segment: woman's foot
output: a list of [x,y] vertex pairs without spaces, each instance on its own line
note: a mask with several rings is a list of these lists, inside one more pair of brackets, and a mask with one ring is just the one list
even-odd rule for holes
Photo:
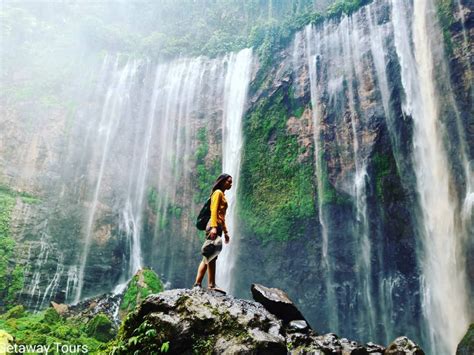
[[209,285],[208,290],[215,291],[221,293],[225,295],[226,293],[226,291],[225,291],[217,286],[218,285]]
[[201,283],[196,283],[193,285],[193,289],[201,289],[202,287]]

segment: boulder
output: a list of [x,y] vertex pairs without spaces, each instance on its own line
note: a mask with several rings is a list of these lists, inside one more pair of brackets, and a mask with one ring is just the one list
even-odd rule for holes
[[[305,321],[301,319],[285,322],[270,312],[259,302],[237,299],[231,296],[201,289],[175,289],[148,296],[125,320],[113,350],[115,354],[152,353],[166,352],[172,354],[212,353],[217,354],[340,354],[349,355],[374,354],[383,355],[386,348],[372,343],[363,345],[332,333],[320,335],[311,330]],[[405,337],[397,339],[393,354],[424,354],[412,351],[419,348]]]
[[287,353],[282,322],[266,310],[262,305],[255,302],[235,299],[231,296],[222,295],[216,292],[209,292],[199,289],[188,290],[184,289],[176,289],[148,296],[135,311],[129,314],[124,323],[119,345],[116,350],[116,354],[130,354],[137,350],[148,353],[159,352],[164,343],[169,343],[169,353],[177,354],[196,353],[210,353],[229,354],[242,353],[283,354]]
[[259,284],[252,284],[251,290],[254,300],[260,303],[271,313],[275,315],[286,323],[296,320],[303,320],[307,323],[304,317],[284,291],[276,288],[269,288]]
[[384,355],[407,355],[405,354],[414,355],[424,355],[424,351],[416,344],[411,340],[405,336],[402,336],[397,338],[389,345],[385,351]]
[[68,312],[68,305],[64,304],[59,304],[53,301],[52,300],[51,305],[56,311],[59,315],[63,316],[67,314]]

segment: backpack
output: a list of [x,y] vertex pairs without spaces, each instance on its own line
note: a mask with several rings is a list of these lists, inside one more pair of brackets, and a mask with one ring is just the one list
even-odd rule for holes
[[211,208],[210,210],[211,203],[211,198],[209,198],[206,202],[201,209],[197,218],[196,225],[197,229],[201,230],[205,230],[211,215]]

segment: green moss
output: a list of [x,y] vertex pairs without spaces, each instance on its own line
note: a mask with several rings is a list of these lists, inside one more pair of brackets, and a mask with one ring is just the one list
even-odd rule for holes
[[164,288],[162,283],[156,273],[149,269],[145,269],[143,272],[144,280],[146,284],[149,288],[151,292],[155,293],[162,292]]
[[163,291],[164,287],[161,281],[154,271],[150,269],[144,269],[138,272],[130,281],[124,294],[120,309],[127,312],[132,311],[136,307],[138,303],[149,295],[149,294],[156,293]]
[[471,324],[467,332],[463,338],[458,346],[456,354],[459,355],[464,355],[473,354],[474,352],[474,323],[472,324]]
[[208,159],[209,148],[208,141],[208,137],[206,129],[202,127],[198,130],[196,138],[198,142],[196,152],[195,151],[196,169],[197,192],[194,198],[194,202],[199,203],[204,203],[209,196],[210,188],[217,176],[221,173],[222,161],[220,157],[213,160],[212,161]]
[[246,229],[264,241],[275,240],[286,240],[300,236],[304,231],[304,226],[315,213],[315,189],[313,185],[314,170],[311,162],[298,163],[298,159],[301,149],[297,141],[297,137],[288,135],[286,125],[291,109],[288,97],[280,92],[270,98],[262,99],[256,108],[251,111],[246,119],[244,128],[245,140],[243,155],[239,207],[242,219],[246,221]]
[[349,15],[358,10],[359,8],[372,2],[371,0],[339,0],[328,6],[326,13],[326,18],[338,18],[344,14]]
[[114,337],[113,324],[107,316],[103,313],[99,313],[91,320],[87,323],[86,330],[87,335],[96,339],[102,342],[106,342],[110,340]]
[[454,0],[436,0],[437,15],[443,35],[444,43],[448,55],[452,55],[453,51],[453,46],[452,35],[450,29],[452,25],[455,21],[454,14]]
[[395,196],[400,193],[399,189],[394,183],[392,177],[398,175],[395,161],[392,154],[384,154],[377,152],[372,156],[372,163],[374,172],[375,180],[375,189],[376,195],[378,199],[383,201],[385,195],[390,195]]

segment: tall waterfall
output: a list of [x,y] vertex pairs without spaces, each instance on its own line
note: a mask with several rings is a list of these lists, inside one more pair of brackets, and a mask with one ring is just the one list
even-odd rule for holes
[[235,263],[239,240],[238,228],[236,225],[236,202],[239,183],[241,155],[243,141],[242,132],[242,118],[246,101],[252,61],[252,53],[251,49],[246,49],[236,54],[232,54],[229,59],[228,68],[225,81],[224,108],[223,121],[223,171],[227,173],[233,177],[233,188],[227,192],[227,199],[229,204],[226,219],[226,223],[231,239],[230,244],[225,245],[218,262],[216,281],[225,289],[231,291],[233,287],[233,270]]
[[[466,284],[464,244],[467,236],[472,206],[472,174],[459,115],[450,85],[439,39],[434,8],[431,1],[376,0],[350,16],[307,28],[295,36],[291,61],[295,78],[308,77],[312,103],[315,156],[315,172],[317,177],[321,244],[321,268],[325,273],[321,278],[325,286],[324,301],[330,311],[327,315],[328,330],[356,334],[361,337],[387,343],[400,331],[396,319],[406,323],[405,330],[432,347],[433,353],[452,354],[468,324],[470,315]],[[378,213],[373,205],[369,205],[367,193],[378,193],[377,181],[367,173],[381,160],[373,138],[380,120],[385,122],[394,160],[402,183],[408,192],[415,188],[421,214],[419,218],[416,206],[409,206],[417,227],[419,242],[412,240],[412,270],[401,271],[390,253],[383,250],[406,248],[403,241],[389,240],[370,222],[370,214]],[[452,167],[449,163],[439,105],[442,100],[436,85],[442,79],[451,112],[457,121],[456,126],[459,141],[460,165],[465,177],[465,196],[457,196],[452,187]],[[415,314],[421,306],[426,319],[421,331],[408,325],[414,321],[406,312],[407,307]],[[338,180],[328,184],[329,162],[342,162],[346,167],[339,175]],[[347,204],[328,201],[331,188],[351,198]],[[401,299],[398,288],[420,288],[421,295]],[[401,69],[400,77],[394,76],[394,58],[398,59]],[[402,115],[413,118],[413,135],[409,135],[408,123]],[[351,214],[351,218],[334,222],[340,213]],[[295,81],[295,92],[300,92],[305,82]],[[396,90],[401,90],[402,104],[394,100]],[[444,66],[435,78],[434,63]],[[337,151],[328,147],[345,147]],[[416,184],[411,177],[412,171]]]
[[406,95],[404,110],[406,114],[412,116],[414,121],[414,165],[416,173],[419,198],[422,211],[420,230],[423,249],[421,254],[424,280],[424,312],[429,324],[429,335],[433,349],[442,354],[454,353],[457,346],[469,324],[469,312],[463,251],[463,231],[460,224],[457,203],[450,186],[451,182],[447,153],[444,146],[443,127],[440,121],[440,97],[436,87],[433,39],[433,26],[430,20],[434,12],[433,4],[428,0],[415,1],[412,7],[402,1],[394,0],[394,26],[410,28],[405,18],[411,18],[407,15],[413,13],[411,26],[413,35],[413,51],[408,45],[407,39],[396,35],[396,43],[402,69],[402,80]]
[[[214,162],[222,162],[224,169],[234,176],[234,187],[230,194],[229,223],[234,250],[223,258],[220,279],[230,282],[233,256],[237,249],[238,236],[234,227],[235,207],[234,194],[238,187],[238,181],[242,140],[241,123],[250,73],[251,49],[212,60],[204,58],[184,59],[157,65],[145,60],[133,60],[118,56],[107,56],[97,77],[90,104],[79,118],[83,120],[78,128],[77,138],[83,140],[83,147],[79,154],[81,165],[89,167],[88,179],[83,188],[88,207],[84,225],[84,236],[77,277],[73,282],[67,281],[68,295],[74,292],[74,303],[96,291],[87,280],[88,274],[100,267],[91,264],[91,255],[95,253],[96,246],[111,238],[124,245],[122,258],[119,282],[126,282],[143,264],[154,266],[167,278],[166,267],[160,264],[175,265],[188,258],[175,258],[175,254],[183,252],[182,248],[198,248],[192,212],[200,201],[195,201],[197,171],[195,153],[199,140],[198,135],[204,131],[205,139],[218,146],[222,146],[223,158],[213,151]],[[179,246],[173,244],[173,220],[180,224],[180,232],[187,232],[190,241]],[[151,251],[142,252],[146,233],[146,246],[164,253],[167,257],[156,260]],[[151,217],[155,227],[155,231],[143,230]],[[112,222],[107,228],[102,226],[104,219]],[[60,276],[53,280],[55,285],[59,282]],[[86,283],[90,289],[84,292]],[[222,144],[218,136],[223,136]],[[187,214],[181,217],[182,210]]]
[[108,57],[105,57],[105,68],[110,69],[110,81],[104,93],[104,102],[98,125],[96,141],[98,144],[97,151],[98,155],[98,172],[86,226],[84,244],[79,266],[78,281],[74,302],[78,302],[81,298],[84,281],[84,275],[86,264],[88,259],[92,236],[99,198],[107,162],[109,158],[109,154],[117,128],[123,115],[129,112],[130,108],[130,93],[131,87],[136,71],[136,63],[128,62],[123,68],[119,69],[119,58],[117,57],[111,66],[107,66]]

